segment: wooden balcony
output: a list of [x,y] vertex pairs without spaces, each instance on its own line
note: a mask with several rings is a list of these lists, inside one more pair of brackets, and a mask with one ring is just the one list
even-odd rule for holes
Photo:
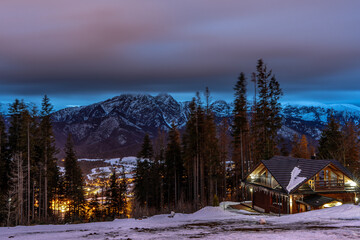
[[275,188],[278,184],[273,178],[265,177],[255,177],[257,178],[253,178],[252,177],[251,182],[254,183],[265,186],[272,188]]
[[345,187],[344,180],[310,180],[309,183],[310,186],[313,191],[340,191],[345,190]]

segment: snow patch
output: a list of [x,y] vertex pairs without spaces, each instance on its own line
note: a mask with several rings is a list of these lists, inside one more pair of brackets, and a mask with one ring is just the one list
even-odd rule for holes
[[241,203],[239,202],[225,201],[226,202],[222,202],[218,205],[223,209],[227,209],[229,207],[227,206],[238,205]]
[[[225,211],[218,207],[206,207],[193,214],[176,213],[173,218],[169,218],[169,214],[156,215],[143,220],[129,219],[117,219],[111,222],[103,222],[76,224],[58,225],[43,225],[8,227],[0,227],[0,239],[37,239],[42,240],[55,239],[59,240],[64,239],[140,239],[188,239],[192,238],[211,239],[327,239],[359,239],[359,234],[358,227],[360,223],[360,207],[356,205],[345,204],[341,206],[325,209],[316,210],[297,214],[283,215],[281,217],[268,215],[262,215],[256,216],[245,214],[232,213]],[[259,225],[259,221],[268,223],[263,225]]]
[[205,219],[223,217],[234,216],[234,213],[228,212],[229,211],[225,211],[220,207],[215,207],[207,206],[192,214],[192,217],[199,219]]
[[111,159],[108,159],[103,162],[105,162],[111,165],[118,165],[120,161],[120,158],[115,158]]
[[103,159],[94,159],[80,158],[82,159],[78,159],[78,161],[85,161],[94,162],[99,161],[103,161]]

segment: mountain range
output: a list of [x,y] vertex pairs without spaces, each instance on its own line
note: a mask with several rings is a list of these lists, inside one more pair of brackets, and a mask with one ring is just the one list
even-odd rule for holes
[[[79,157],[100,158],[119,157],[135,155],[138,151],[145,133],[149,133],[150,137],[155,137],[159,129],[168,129],[173,121],[182,130],[186,123],[189,110],[189,102],[182,102],[176,101],[170,94],[162,94],[155,96],[144,94],[124,94],[107,100],[86,106],[66,108],[53,113],[52,117],[57,146],[62,150],[68,133],[72,134],[76,148]],[[346,119],[353,119],[357,124],[360,120],[360,108],[354,105],[344,104],[329,105],[323,104],[282,104],[283,127],[279,130],[279,134],[287,143],[292,138],[294,134],[305,134],[310,141],[316,142],[320,138],[321,131],[324,127],[330,114],[332,114],[342,122]],[[217,100],[210,104],[218,123],[225,117],[231,118],[233,104],[221,100]]]

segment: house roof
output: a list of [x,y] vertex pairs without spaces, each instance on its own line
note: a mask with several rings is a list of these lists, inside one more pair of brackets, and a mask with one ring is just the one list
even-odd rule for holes
[[350,178],[352,178],[350,172],[336,160],[321,160],[305,159],[289,157],[279,156],[274,156],[272,159],[266,160],[261,161],[275,179],[284,190],[288,193],[294,192],[299,187],[305,182],[311,178],[317,173],[330,164],[332,164]]

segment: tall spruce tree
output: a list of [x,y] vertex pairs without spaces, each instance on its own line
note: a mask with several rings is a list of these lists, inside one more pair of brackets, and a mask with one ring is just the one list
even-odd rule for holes
[[0,226],[5,226],[7,223],[7,206],[8,200],[7,195],[8,197],[8,192],[10,189],[10,176],[9,174],[11,170],[10,167],[11,162],[10,161],[10,157],[8,153],[7,134],[5,130],[5,123],[2,115],[0,113]]
[[235,183],[236,195],[239,195],[239,188],[240,182],[244,177],[250,161],[248,153],[248,143],[249,139],[248,136],[248,123],[247,108],[247,104],[246,91],[247,93],[246,84],[246,79],[244,73],[240,73],[238,80],[234,88],[235,92],[235,97],[233,114],[234,118],[232,126],[233,146],[233,161],[235,164],[235,177],[234,181]]
[[125,171],[124,167],[122,167],[120,183],[119,190],[119,196],[120,212],[122,216],[123,217],[127,217],[128,212],[127,211],[128,204],[127,199],[128,181],[126,177]]
[[108,214],[113,218],[118,217],[121,210],[121,198],[120,187],[117,174],[116,173],[115,168],[114,168],[110,177],[109,182],[110,183],[106,195],[108,206],[108,210],[109,208]]
[[277,132],[281,127],[281,119],[280,112],[281,108],[279,100],[282,94],[282,91],[279,84],[271,70],[268,70],[262,59],[260,59],[257,64],[256,79],[258,95],[257,96],[256,103],[252,117],[251,128],[251,132],[253,140],[252,146],[253,150],[254,164],[261,160],[268,159],[275,155],[277,151]]
[[[228,172],[227,163],[229,159],[229,151],[230,147],[229,147],[231,139],[230,140],[230,135],[228,134],[229,130],[229,120],[225,117],[221,122],[218,129],[219,143],[219,151],[221,163],[221,180],[222,178],[221,184],[221,188],[219,196],[219,199],[225,200],[227,193],[228,183],[227,178]],[[231,188],[233,188],[232,185]]]
[[55,144],[55,139],[53,134],[51,118],[50,114],[52,113],[53,107],[50,102],[50,99],[45,95],[42,101],[42,104],[40,120],[40,124],[41,162],[41,167],[43,168],[44,184],[43,202],[44,206],[44,215],[45,221],[50,213],[49,213],[51,202],[57,194],[59,178],[59,171],[57,165],[57,160],[55,157],[57,150]]
[[154,168],[155,164],[153,157],[153,149],[150,138],[148,134],[145,134],[143,142],[142,147],[138,155],[137,165],[136,167],[134,179],[135,185],[134,190],[135,196],[137,201],[141,207],[150,208],[157,206],[157,200],[159,196],[157,196],[154,190],[160,183],[154,181],[159,178],[156,176],[157,172]]
[[82,174],[80,167],[78,163],[75,151],[71,134],[69,134],[67,140],[65,147],[65,173],[64,177],[65,193],[65,197],[70,201],[69,207],[69,211],[67,217],[67,219],[72,221],[77,220],[81,220],[85,200],[84,195],[83,186],[84,186]]
[[319,142],[318,153],[317,155],[319,159],[336,159],[341,161],[342,157],[342,135],[340,127],[340,124],[333,115],[331,115],[326,126],[322,132],[321,135]]
[[189,105],[189,112],[187,118],[188,118],[182,140],[183,144],[183,151],[184,165],[186,174],[187,186],[186,196],[188,201],[192,201],[197,209],[199,201],[199,160],[200,156],[199,135],[200,130],[198,118],[196,109],[197,107],[195,98],[193,98]]
[[138,154],[138,157],[141,158],[147,159],[148,161],[152,160],[153,156],[153,149],[150,138],[148,134],[145,134],[141,150]]
[[12,199],[9,201],[8,224],[26,224],[26,202],[25,200],[26,194],[25,190],[26,184],[25,178],[26,174],[26,166],[25,162],[27,150],[27,139],[26,135],[27,129],[28,113],[27,108],[23,100],[16,99],[14,103],[10,104],[9,111],[11,118],[10,117],[9,138],[9,149],[11,156],[11,160],[10,164],[11,168],[10,175],[10,188],[12,193],[8,195],[8,199]]
[[206,88],[205,93],[205,103],[204,130],[203,137],[204,135],[204,142],[203,153],[205,161],[204,162],[204,167],[206,174],[205,178],[206,184],[205,184],[207,192],[206,193],[206,201],[207,205],[212,204],[214,196],[218,197],[219,189],[221,180],[221,164],[220,151],[218,143],[217,129],[214,114],[211,106],[211,102],[210,92],[208,88]]
[[310,158],[310,154],[308,148],[308,143],[307,139],[305,135],[302,135],[301,139],[299,141],[299,138],[297,134],[294,134],[293,140],[293,144],[291,154],[294,157],[298,158],[302,158],[306,159]]
[[166,151],[165,164],[165,193],[166,201],[170,205],[174,206],[176,208],[181,196],[183,185],[183,176],[184,172],[183,165],[183,161],[181,151],[180,139],[180,135],[174,123],[172,123],[168,136],[168,143]]
[[359,134],[359,130],[358,128],[353,121],[346,121],[343,127],[342,128],[342,150],[343,148],[342,161],[343,165],[347,167],[356,177],[359,177],[360,173],[360,149]]

